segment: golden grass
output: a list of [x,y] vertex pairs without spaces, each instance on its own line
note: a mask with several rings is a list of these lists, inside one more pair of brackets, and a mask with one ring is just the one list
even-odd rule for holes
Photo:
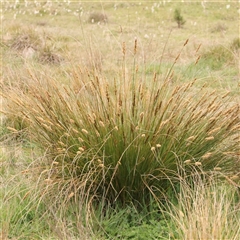
[[209,239],[232,239],[237,240],[240,236],[240,232],[238,227],[239,223],[240,210],[239,201],[239,191],[237,187],[226,183],[216,172],[212,174],[211,178],[206,179],[203,172],[203,175],[198,172],[194,171],[193,176],[189,179],[180,178],[180,191],[177,198],[178,203],[174,204],[170,203],[167,211],[174,223],[174,227],[170,226],[175,229],[176,239],[198,239],[202,240]]

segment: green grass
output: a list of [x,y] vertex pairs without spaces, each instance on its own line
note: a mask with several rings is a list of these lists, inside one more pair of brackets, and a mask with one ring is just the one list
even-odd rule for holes
[[[224,2],[220,3],[201,2],[187,3],[145,1],[141,3],[134,2],[94,3],[90,1],[82,3],[70,2],[27,2],[3,2],[2,55],[4,59],[1,86],[1,152],[1,205],[1,239],[183,239],[215,239],[239,239],[237,227],[239,212],[239,163],[239,77],[238,64],[239,47],[237,3]],[[89,23],[90,14],[106,14],[108,21],[97,24]],[[186,22],[180,30],[174,20],[174,11],[178,7]]]

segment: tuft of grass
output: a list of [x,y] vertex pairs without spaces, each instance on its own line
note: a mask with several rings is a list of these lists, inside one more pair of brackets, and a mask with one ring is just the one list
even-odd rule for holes
[[90,14],[88,21],[90,23],[106,23],[108,22],[108,18],[106,14],[104,13],[98,12],[94,12]]
[[199,91],[194,90],[193,82],[179,86],[171,86],[168,79],[159,79],[155,75],[151,82],[142,80],[134,67],[132,74],[128,75],[126,66],[124,66],[119,78],[107,79],[101,74],[85,72],[77,67],[69,74],[71,85],[59,85],[58,79],[50,79],[43,73],[29,70],[29,78],[24,89],[3,86],[3,97],[7,100],[6,116],[14,119],[18,119],[28,126],[29,136],[42,150],[47,152],[46,165],[48,169],[54,168],[49,177],[53,183],[64,184],[72,179],[76,179],[77,186],[73,191],[75,195],[82,186],[88,194],[96,197],[103,196],[112,204],[119,200],[123,205],[133,201],[149,201],[150,195],[169,189],[168,178],[177,174],[177,163],[190,160],[193,165],[199,163],[204,170],[212,170],[216,167],[221,167],[226,172],[232,169],[239,150],[239,140],[236,135],[239,129],[238,105],[225,96],[216,96],[214,92],[209,92],[204,87]]
[[19,51],[27,50],[25,49],[31,48],[35,50],[39,49],[39,48],[42,44],[42,40],[39,36],[33,29],[29,28],[20,28],[23,30],[20,32],[16,32],[14,37],[9,41],[11,42],[10,45],[11,49]]
[[55,53],[54,52],[50,47],[46,47],[42,49],[41,50],[38,55],[38,59],[40,63],[47,64],[54,64],[56,65],[60,64],[63,60],[63,56],[62,58],[59,54]]
[[228,64],[233,64],[234,62],[234,55],[231,50],[226,47],[222,46],[223,45],[219,45],[211,48],[209,50],[204,53],[203,53],[201,57],[203,62],[209,66],[212,70],[218,70],[222,68],[224,66]]
[[236,51],[240,49],[240,38],[235,38],[232,42],[230,48]]
[[[204,3],[183,3],[181,7],[189,20],[188,27],[183,31],[176,31],[173,39],[167,34],[172,27],[172,10],[180,3],[162,2],[122,3],[79,3],[67,1],[60,2],[36,2],[15,3],[6,1],[3,5],[3,44],[4,69],[1,95],[4,99],[1,112],[4,116],[1,127],[1,142],[13,149],[10,155],[6,154],[5,146],[1,150],[1,181],[0,198],[4,237],[14,239],[100,239],[129,238],[178,239],[183,236],[184,228],[179,229],[179,209],[182,205],[175,199],[184,192],[184,185],[194,197],[190,189],[197,189],[189,176],[195,168],[206,181],[203,185],[207,188],[211,183],[211,170],[220,172],[233,186],[237,186],[239,179],[239,124],[237,100],[234,79],[238,72],[232,61],[223,64],[221,68],[212,68],[212,61],[199,61],[201,66],[197,66],[200,42],[204,50],[209,41],[227,46],[228,39],[236,37],[238,27],[235,3],[226,4]],[[86,24],[92,10],[105,9],[114,19],[107,24]],[[221,41],[217,32],[208,33],[216,23],[224,17],[228,35],[221,31]],[[25,48],[11,48],[12,43],[23,33],[29,37]],[[59,51],[65,60],[69,55],[71,59],[56,67],[50,61]],[[194,38],[190,38],[187,48],[175,59],[175,55],[187,35],[191,36],[194,31]],[[170,214],[162,214],[162,208],[167,198],[171,203]],[[226,206],[231,205],[226,215],[230,216],[233,208],[238,215],[237,207],[230,204],[231,196],[228,200],[223,200]],[[37,64],[39,52],[47,52],[46,61]],[[214,188],[220,202],[224,193],[219,185]],[[195,63],[190,65],[191,71],[185,71],[192,56],[196,57]],[[195,83],[182,83],[195,78],[196,72],[201,78]],[[183,173],[179,178],[179,164],[184,166],[187,177]],[[217,91],[213,93],[207,86],[201,87],[202,82],[210,82],[209,86]],[[185,217],[184,222],[185,226],[191,225],[192,217]],[[233,229],[235,222],[228,220],[229,230]],[[217,94],[228,88],[230,97],[223,94]],[[134,48],[127,44],[137,37]],[[82,31],[76,31],[79,27],[79,17],[85,21],[81,21]],[[95,38],[97,52],[93,51],[93,42]],[[115,51],[123,44],[123,49],[119,53]],[[203,196],[197,195],[202,199],[208,199],[202,190]],[[26,58],[33,60],[30,67]],[[164,46],[165,41],[169,41],[169,46]],[[87,66],[91,70],[85,70],[82,66]],[[238,52],[230,47],[233,54]],[[31,28],[24,30],[29,23]],[[212,208],[211,200],[207,207]],[[193,215],[194,211],[189,208],[189,212]],[[184,176],[185,182],[179,182]],[[168,233],[174,231],[174,236]],[[40,19],[44,16],[44,22]]]
[[9,33],[11,37],[6,41],[6,45],[9,49],[13,50],[13,54],[15,53],[20,54],[22,60],[22,57],[26,61],[27,59],[36,60],[43,64],[53,64],[58,65],[63,61],[63,57],[58,54],[60,47],[56,47],[56,42],[54,42],[54,39],[44,33],[39,34],[35,29],[31,28],[27,28],[20,25],[17,25],[15,30],[14,26],[8,28]]

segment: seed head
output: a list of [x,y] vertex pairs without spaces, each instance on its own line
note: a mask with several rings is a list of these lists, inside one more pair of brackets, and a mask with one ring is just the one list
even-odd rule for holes
[[155,152],[153,151],[155,151],[155,147],[151,147],[151,151]]
[[104,123],[101,121],[99,121],[100,126],[105,127]]
[[156,147],[159,148],[161,147],[161,144],[156,144]]
[[201,166],[203,164],[200,162],[195,162],[195,166]]
[[239,179],[239,176],[237,175],[235,175],[231,177],[232,178],[230,179],[235,181]]
[[207,153],[202,156],[202,159],[207,159],[212,156],[212,153],[210,152]]
[[224,98],[229,95],[230,91],[226,93],[221,97]]
[[63,134],[68,137],[70,137],[70,134],[66,132]]
[[185,216],[183,212],[180,210],[179,213],[180,217],[184,218],[183,217]]
[[81,153],[82,151],[83,153],[84,149],[83,147],[79,147],[78,149]]
[[201,57],[202,56],[198,56],[198,57],[195,62],[195,65],[198,63]]
[[80,130],[85,134],[88,134],[88,131],[85,129]]
[[61,141],[58,141],[58,143],[62,146],[66,146],[66,144]]
[[214,137],[212,136],[208,137],[206,137],[205,140],[207,141],[214,140]]
[[199,45],[196,50],[196,54],[198,52],[202,44],[199,44]]
[[78,133],[80,132],[76,129],[72,128],[72,130],[74,133]]
[[184,44],[184,46],[186,46],[189,40],[190,39],[187,39]]
[[190,164],[191,162],[191,160],[189,159],[187,160],[185,160],[184,163],[186,164]]
[[215,133],[219,131],[221,128],[222,127],[218,127],[214,129],[209,132],[208,131],[208,136],[210,136]]
[[122,50],[124,56],[126,52],[126,46],[124,41],[122,44]]
[[100,133],[96,130],[95,129],[96,136],[99,137],[100,137]]
[[24,195],[23,200],[27,198],[26,197],[30,194],[30,191],[29,191]]
[[97,159],[97,162],[100,164],[103,162],[99,159]]
[[62,150],[62,148],[56,148],[57,151],[61,152]]
[[46,124],[42,123],[43,128],[44,127],[49,131],[53,130],[51,128],[51,127]]
[[68,199],[72,198],[74,196],[74,192],[72,192],[68,195]]
[[220,167],[216,167],[215,166],[214,171],[221,171],[222,168]]
[[137,39],[135,39],[134,50],[134,55],[136,55],[137,51]]
[[48,184],[50,184],[54,181],[52,179],[48,178],[49,179],[45,179],[44,182]]
[[191,136],[187,138],[186,141],[193,141],[195,138],[195,136]]
[[70,123],[74,124],[76,122],[72,119],[69,119]]

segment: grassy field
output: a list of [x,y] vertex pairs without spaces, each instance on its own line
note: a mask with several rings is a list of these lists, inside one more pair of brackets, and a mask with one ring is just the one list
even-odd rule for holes
[[[80,2],[63,0],[47,1],[6,1],[2,2],[1,17],[1,50],[2,64],[1,69],[0,184],[0,239],[30,239],[188,239],[240,239],[240,209],[239,198],[240,178],[239,98],[240,76],[239,53],[240,49],[239,28],[239,2],[235,1],[101,1],[88,1]],[[174,13],[177,8],[185,22],[180,28],[174,18]]]

